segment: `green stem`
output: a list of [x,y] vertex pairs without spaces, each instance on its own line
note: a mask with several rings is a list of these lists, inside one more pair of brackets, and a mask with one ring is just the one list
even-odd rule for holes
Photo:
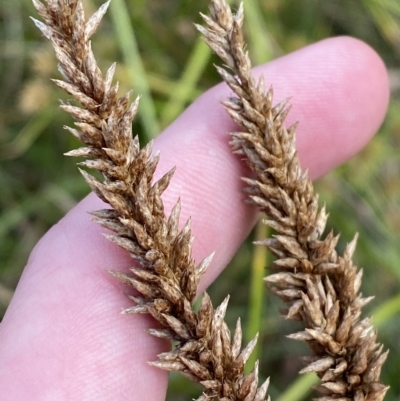
[[129,77],[131,84],[141,96],[141,101],[139,111],[139,117],[143,125],[145,135],[147,140],[155,137],[159,132],[159,125],[157,120],[155,108],[150,91],[148,82],[136,40],[134,31],[129,20],[129,14],[125,4],[124,0],[113,0],[110,5],[110,9],[114,27],[116,28],[117,37],[124,59],[125,64],[129,67]]

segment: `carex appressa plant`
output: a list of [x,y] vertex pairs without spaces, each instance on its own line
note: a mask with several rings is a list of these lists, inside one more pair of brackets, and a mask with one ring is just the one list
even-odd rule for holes
[[[53,45],[63,79],[53,81],[75,99],[73,104],[64,101],[60,106],[74,117],[75,126],[66,128],[83,143],[84,147],[71,151],[66,155],[87,158],[80,166],[99,172],[104,179],[99,180],[82,168],[82,174],[92,189],[110,208],[92,212],[94,221],[113,232],[108,238],[129,253],[136,262],[127,273],[111,271],[112,275],[134,289],[131,298],[134,304],[123,313],[149,313],[157,322],[148,334],[173,341],[173,349],[160,355],[152,365],[170,371],[177,371],[203,385],[204,389],[198,400],[227,400],[261,401],[266,399],[268,381],[258,386],[258,363],[249,375],[244,375],[244,366],[256,343],[256,338],[243,349],[240,319],[232,336],[224,318],[229,296],[216,309],[205,292],[197,313],[193,307],[199,281],[212,260],[212,254],[197,265],[192,256],[192,238],[189,220],[179,229],[180,203],[178,199],[169,216],[164,213],[162,195],[173,176],[174,169],[154,183],[159,154],[152,155],[152,143],[140,148],[138,137],[132,135],[132,123],[139,106],[139,99],[130,102],[130,93],[118,97],[118,84],[113,84],[115,64],[104,74],[100,71],[92,51],[90,41],[108,7],[109,1],[86,21],[81,0],[48,0],[44,3],[32,0],[43,22],[35,21],[36,25]],[[285,128],[284,121],[289,109],[284,102],[275,106],[272,102],[272,89],[265,90],[263,80],[255,81],[242,35],[243,6],[234,15],[224,0],[211,0],[210,17],[203,15],[205,26],[197,26],[206,41],[225,64],[225,68],[217,67],[219,74],[235,94],[223,103],[240,130],[232,134],[232,150],[243,157],[254,173],[254,177],[245,179],[249,200],[268,216],[265,223],[275,231],[274,237],[261,241],[277,258],[273,266],[278,272],[266,278],[267,285],[289,305],[285,318],[303,321],[304,330],[289,337],[308,342],[313,352],[302,372],[316,372],[323,382],[317,388],[325,400],[379,401],[388,389],[379,381],[380,369],[387,355],[376,341],[376,334],[368,318],[361,320],[361,308],[370,300],[359,293],[362,274],[352,263],[356,239],[349,244],[341,256],[335,250],[338,237],[331,233],[323,236],[327,215],[324,208],[318,208],[318,198],[306,173],[301,171],[295,147],[295,126]]]

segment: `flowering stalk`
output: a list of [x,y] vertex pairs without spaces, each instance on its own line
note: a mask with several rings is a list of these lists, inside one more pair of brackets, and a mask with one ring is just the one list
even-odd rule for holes
[[149,329],[149,334],[161,338],[171,340],[177,344],[172,351],[160,354],[152,365],[170,371],[177,371],[203,385],[205,389],[198,401],[212,400],[263,401],[267,392],[268,380],[258,388],[258,362],[250,375],[244,376],[244,366],[256,343],[256,338],[242,350],[242,333],[239,319],[233,337],[224,319],[229,297],[215,310],[209,297],[204,293],[198,313],[192,309],[199,282],[211,262],[212,254],[197,265],[192,256],[192,238],[189,221],[179,230],[180,200],[175,204],[170,215],[166,217],[161,196],[170,183],[174,169],[155,182],[153,177],[160,155],[152,155],[151,143],[140,149],[138,137],[132,138],[132,122],[138,110],[139,99],[129,102],[130,93],[118,98],[118,84],[112,84],[116,64],[110,67],[104,77],[97,64],[89,40],[96,30],[111,1],[106,3],[86,22],[81,0],[48,0],[44,3],[32,0],[44,23],[34,19],[36,25],[53,45],[59,64],[59,69],[64,79],[53,81],[73,97],[78,106],[63,101],[61,108],[71,114],[75,121],[75,128],[65,127],[85,145],[81,148],[68,152],[68,156],[83,157],[89,159],[78,164],[98,172],[104,177],[101,182],[84,170],[80,171],[92,189],[110,208],[92,212],[95,222],[115,233],[106,237],[128,252],[137,263],[128,273],[112,271],[111,274],[137,291],[131,298],[135,304],[122,313],[148,313],[158,322],[157,328]]
[[203,15],[206,27],[196,25],[206,42],[225,64],[226,68],[216,67],[223,80],[228,84],[234,95],[222,104],[242,131],[233,133],[231,144],[234,153],[243,156],[256,178],[244,178],[250,203],[256,206],[269,217],[264,222],[275,231],[276,235],[257,243],[267,247],[277,257],[272,267],[278,272],[267,277],[265,281],[272,291],[289,305],[284,318],[304,322],[304,330],[288,337],[307,342],[313,352],[313,356],[306,358],[307,365],[300,373],[315,372],[323,382],[315,388],[321,393],[320,399],[326,401],[335,399],[361,401],[381,401],[388,388],[379,381],[381,368],[388,355],[376,341],[377,334],[371,324],[370,317],[360,320],[361,310],[372,298],[363,298],[360,292],[362,272],[353,265],[352,258],[356,245],[357,235],[346,247],[342,256],[334,250],[340,236],[331,233],[323,236],[327,218],[325,208],[318,208],[318,197],[307,174],[301,171],[295,144],[296,125],[286,128],[283,123],[289,111],[286,100],[276,106],[272,106],[273,88],[266,91],[262,76],[258,81],[252,76],[250,60],[246,52],[242,33],[243,15],[243,4],[234,15],[225,0],[211,0],[210,17]]

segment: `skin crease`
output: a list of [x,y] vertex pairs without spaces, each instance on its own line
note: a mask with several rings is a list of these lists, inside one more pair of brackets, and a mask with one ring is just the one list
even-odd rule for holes
[[[118,313],[131,302],[122,294],[127,289],[107,274],[106,269],[125,270],[132,264],[130,257],[99,234],[105,231],[92,223],[87,212],[104,206],[95,196],[89,195],[47,233],[33,251],[8,310],[0,327],[0,398],[10,401],[85,400],[165,400],[168,374],[146,365],[146,361],[155,360],[157,354],[168,348],[166,344],[149,336],[145,331],[153,322],[144,315],[126,316]],[[255,75],[264,74],[267,87],[272,82],[275,89],[275,103],[290,95],[293,106],[287,124],[300,121],[297,137],[298,149],[302,166],[308,169],[312,178],[317,178],[358,152],[369,140],[381,124],[388,104],[389,92],[387,73],[382,61],[370,47],[355,39],[342,37],[319,42],[256,69]],[[181,224],[191,215],[193,219],[194,255],[198,262],[213,251],[217,251],[200,289],[204,290],[226,265],[250,230],[255,220],[255,212],[243,203],[241,176],[248,173],[242,162],[230,153],[227,132],[237,129],[218,103],[231,93],[225,85],[219,85],[202,96],[154,142],[154,150],[161,150],[158,178],[176,164],[178,170],[164,197],[167,214],[179,196],[183,201]]]

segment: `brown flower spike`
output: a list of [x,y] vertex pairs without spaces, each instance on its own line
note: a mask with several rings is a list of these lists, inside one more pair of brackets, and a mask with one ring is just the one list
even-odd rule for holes
[[360,320],[361,308],[373,298],[363,298],[359,291],[363,272],[351,263],[357,237],[346,246],[343,256],[334,251],[339,238],[331,232],[323,237],[327,216],[324,208],[318,209],[318,198],[306,173],[301,172],[295,144],[295,125],[286,129],[283,123],[289,111],[286,101],[272,107],[272,88],[265,91],[263,79],[256,81],[251,72],[251,64],[246,52],[242,33],[243,4],[234,15],[224,0],[212,0],[210,8],[211,16],[202,15],[207,27],[196,26],[209,46],[222,60],[227,68],[216,67],[220,75],[235,95],[224,103],[229,115],[243,130],[232,134],[232,143],[233,152],[242,156],[253,171],[255,178],[244,178],[250,203],[256,206],[269,217],[264,222],[277,233],[259,244],[266,246],[277,258],[273,266],[278,272],[264,279],[271,290],[289,305],[285,318],[304,322],[304,330],[288,336],[293,339],[307,341],[313,352],[313,356],[307,358],[308,364],[300,373],[315,372],[323,382],[315,388],[322,394],[320,400],[381,401],[388,388],[379,381],[380,370],[389,352],[382,353],[383,347],[376,342],[377,335],[368,318]]
[[153,177],[160,155],[152,155],[151,143],[141,149],[137,137],[132,138],[132,122],[137,112],[139,100],[129,103],[129,94],[118,98],[118,84],[112,84],[116,64],[111,66],[104,76],[97,65],[89,40],[97,28],[110,3],[106,3],[86,22],[81,0],[48,0],[44,3],[32,0],[44,23],[34,19],[36,25],[53,45],[64,80],[53,81],[75,99],[79,106],[65,102],[60,106],[74,117],[76,128],[65,128],[83,142],[85,146],[67,153],[68,156],[84,157],[90,159],[78,164],[103,174],[103,182],[81,169],[82,174],[94,192],[112,208],[92,212],[95,222],[115,233],[106,237],[128,252],[138,263],[128,273],[112,272],[113,275],[138,291],[140,295],[130,296],[135,304],[123,313],[149,313],[158,322],[157,327],[149,330],[151,335],[176,342],[174,350],[158,355],[159,360],[151,364],[162,369],[178,371],[195,381],[201,383],[205,389],[198,401],[218,399],[222,401],[264,401],[268,386],[268,380],[258,388],[258,362],[250,375],[244,376],[244,366],[256,343],[256,338],[242,350],[242,333],[239,319],[233,338],[224,319],[229,297],[215,310],[208,295],[204,294],[199,311],[194,313],[192,306],[196,295],[198,283],[212,260],[212,254],[196,266],[191,254],[192,240],[189,221],[179,230],[180,204],[178,200],[169,217],[165,215],[161,196],[173,176],[173,169],[155,183]]

